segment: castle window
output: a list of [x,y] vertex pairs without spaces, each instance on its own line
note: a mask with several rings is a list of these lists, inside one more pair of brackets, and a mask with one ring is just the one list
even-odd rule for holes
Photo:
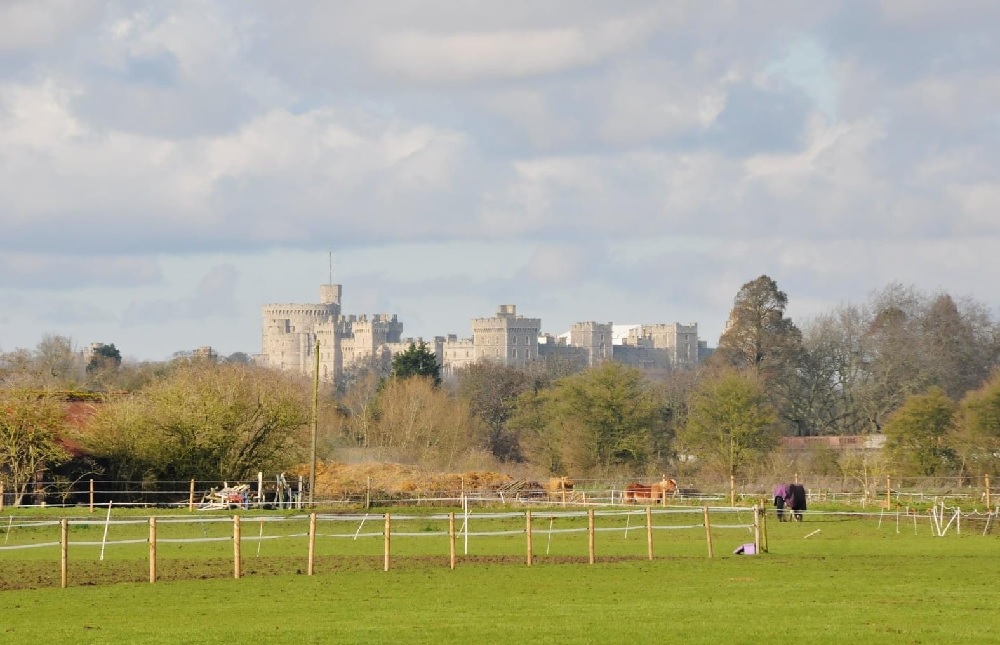
[[513,352],[513,358],[517,358],[517,349],[514,349]]

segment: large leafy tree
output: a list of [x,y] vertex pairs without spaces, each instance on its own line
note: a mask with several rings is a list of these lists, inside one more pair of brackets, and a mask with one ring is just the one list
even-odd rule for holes
[[198,361],[178,363],[164,376],[131,395],[110,401],[90,420],[88,446],[106,463],[111,475],[123,480],[198,479],[238,480],[251,478],[259,470],[279,470],[295,463],[305,445],[304,432],[310,419],[309,386],[304,380],[269,370],[241,365]]
[[531,386],[531,380],[525,372],[512,367],[489,361],[480,361],[460,370],[457,375],[457,395],[468,402],[473,413],[485,423],[488,430],[487,447],[494,456],[503,461],[519,461],[522,457],[517,434],[510,430],[508,423],[515,411],[518,397]]
[[997,360],[998,342],[997,326],[985,306],[970,300],[955,300],[945,293],[929,297],[913,288],[892,284],[870,295],[864,305],[846,304],[819,316],[806,326],[803,343],[805,352],[799,370],[799,389],[791,399],[795,410],[811,434],[882,432],[891,414],[911,396],[924,393],[932,386],[940,387],[952,400],[959,400],[967,392],[983,383]]
[[552,388],[538,392],[531,391],[522,397],[514,424],[525,432],[526,449],[537,463],[546,463],[556,472],[562,471],[582,474],[632,472],[646,469],[652,465],[654,436],[662,434],[664,402],[659,392],[646,381],[641,370],[610,362],[555,382]]
[[714,362],[722,362],[738,368],[749,368],[759,373],[782,368],[796,358],[801,348],[801,333],[791,320],[783,316],[789,299],[785,293],[779,290],[775,281],[765,274],[741,286],[736,296],[726,326],[713,357]]
[[406,350],[395,355],[392,360],[392,375],[397,378],[404,379],[416,376],[431,378],[436,386],[441,383],[440,368],[435,354],[422,340],[419,344],[411,343]]
[[817,317],[805,326],[803,343],[804,353],[799,390],[793,404],[809,434],[819,435],[838,434],[862,434],[870,430],[868,417],[861,405],[868,372],[869,357],[868,322],[862,310],[854,305],[842,305]]
[[70,456],[55,440],[65,429],[64,411],[60,402],[50,397],[41,396],[36,392],[21,390],[0,390],[0,473],[10,484],[15,496],[14,506],[19,505],[30,483],[38,473],[65,461]]
[[706,375],[691,395],[686,424],[678,437],[686,451],[697,458],[703,465],[704,470],[719,475],[734,475],[747,474],[764,464],[779,442],[778,414],[768,399],[762,379],[754,373],[729,369]]
[[810,364],[802,346],[802,334],[791,319],[784,316],[788,300],[787,295],[778,289],[776,282],[765,274],[743,285],[737,294],[718,348],[711,358],[711,365],[746,370],[766,380],[766,390],[772,404],[784,423],[787,432],[800,435],[809,434],[809,408],[816,403],[813,399]]
[[988,378],[1000,355],[996,323],[992,321],[988,308],[984,305],[971,300],[955,300],[946,292],[932,298],[924,307],[919,318],[920,350],[918,354],[924,358],[929,380],[956,400],[982,385]]
[[960,403],[957,424],[958,435],[956,441],[966,471],[977,472],[996,473],[1000,462],[1000,372],[996,372],[991,379],[980,388],[967,394]]
[[948,472],[954,464],[955,451],[947,444],[957,406],[940,387],[932,387],[925,393],[911,396],[889,418],[884,427],[886,438],[886,448],[889,458],[900,474],[909,474],[921,476],[932,476]]

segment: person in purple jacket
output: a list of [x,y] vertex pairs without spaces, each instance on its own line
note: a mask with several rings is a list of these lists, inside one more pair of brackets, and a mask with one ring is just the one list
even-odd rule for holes
[[788,484],[782,483],[776,486],[774,490],[774,505],[776,508],[776,512],[778,521],[785,521],[785,500],[788,495],[789,488]]

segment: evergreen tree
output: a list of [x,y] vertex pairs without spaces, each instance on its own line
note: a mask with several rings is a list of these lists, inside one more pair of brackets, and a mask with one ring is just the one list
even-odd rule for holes
[[776,282],[765,274],[743,285],[737,294],[726,325],[713,359],[739,368],[749,368],[759,373],[783,369],[790,361],[795,361],[801,349],[801,333],[791,320],[784,317],[788,299],[786,294],[778,289]]
[[100,344],[94,351],[86,367],[86,372],[89,374],[96,371],[108,369],[116,369],[122,364],[122,357],[120,352],[113,343],[108,345]]
[[431,378],[436,386],[441,383],[440,368],[435,354],[422,340],[419,344],[411,343],[408,349],[394,356],[392,362],[392,376],[401,379],[406,379],[414,376]]

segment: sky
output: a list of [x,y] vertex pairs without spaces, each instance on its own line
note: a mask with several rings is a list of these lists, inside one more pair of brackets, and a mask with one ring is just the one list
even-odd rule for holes
[[343,283],[343,313],[396,313],[408,337],[471,336],[470,321],[509,303],[556,335],[578,321],[625,323],[698,322],[701,339],[715,346],[740,285],[767,273],[789,297],[788,313],[797,323],[895,282],[985,302],[996,314],[1000,293],[1000,3],[993,0],[730,1],[454,0],[355,2],[0,0],[0,351],[35,347],[45,334],[69,336],[76,346],[113,342],[125,357],[155,361],[205,345],[222,354],[260,352],[263,304],[317,302],[320,283]]

